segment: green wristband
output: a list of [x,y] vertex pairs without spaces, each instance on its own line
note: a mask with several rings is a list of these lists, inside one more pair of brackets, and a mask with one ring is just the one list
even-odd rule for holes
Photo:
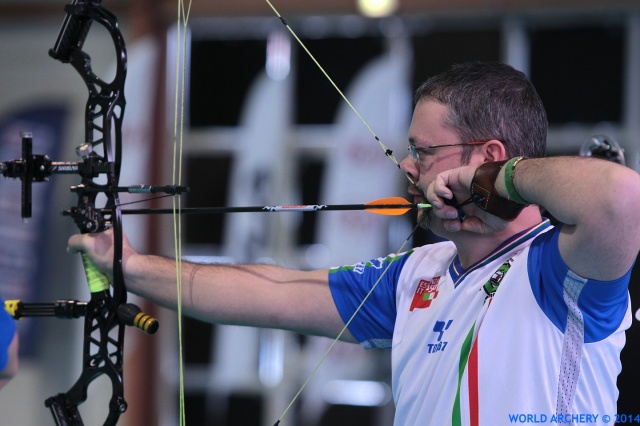
[[515,187],[514,182],[515,170],[516,166],[520,161],[525,159],[525,157],[514,157],[505,164],[504,181],[508,196],[508,199],[515,202],[521,204],[528,205],[531,204],[520,195]]

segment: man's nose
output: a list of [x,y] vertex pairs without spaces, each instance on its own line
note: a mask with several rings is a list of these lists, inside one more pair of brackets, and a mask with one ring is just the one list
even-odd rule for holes
[[411,155],[407,155],[400,163],[400,169],[406,174],[414,181],[416,181],[418,176],[417,162],[413,158]]

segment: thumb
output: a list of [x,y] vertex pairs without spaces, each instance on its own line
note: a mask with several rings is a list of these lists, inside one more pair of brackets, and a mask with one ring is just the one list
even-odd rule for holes
[[76,253],[84,251],[85,248],[82,242],[83,240],[83,235],[79,234],[76,234],[71,236],[68,240],[67,245],[67,252],[70,253]]

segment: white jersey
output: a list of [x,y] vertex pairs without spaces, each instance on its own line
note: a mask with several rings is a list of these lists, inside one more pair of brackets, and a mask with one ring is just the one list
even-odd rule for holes
[[357,306],[381,275],[382,279],[348,329],[367,348],[392,347],[392,384],[396,406],[395,426],[414,425],[499,425],[516,423],[607,424],[605,415],[615,415],[617,395],[616,378],[621,369],[619,355],[625,340],[624,331],[632,322],[627,287],[630,274],[612,282],[585,280],[570,272],[559,255],[557,240],[558,232],[546,222],[510,238],[484,259],[465,270],[461,268],[454,245],[449,242],[433,244],[400,254],[330,270],[330,283],[334,300],[344,320],[348,320]]

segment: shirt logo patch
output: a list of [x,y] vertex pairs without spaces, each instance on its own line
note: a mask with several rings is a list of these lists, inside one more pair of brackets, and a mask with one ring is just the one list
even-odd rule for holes
[[448,341],[443,341],[442,339],[445,332],[452,324],[453,320],[448,320],[447,322],[443,321],[436,321],[436,322],[432,331],[438,334],[437,342],[427,344],[427,353],[434,353],[444,351],[447,345],[448,345]]
[[415,309],[421,309],[428,308],[431,304],[432,300],[436,298],[439,292],[438,289],[439,281],[441,277],[439,276],[433,278],[432,281],[426,280],[420,280],[415,293],[410,307],[410,311],[413,311]]

